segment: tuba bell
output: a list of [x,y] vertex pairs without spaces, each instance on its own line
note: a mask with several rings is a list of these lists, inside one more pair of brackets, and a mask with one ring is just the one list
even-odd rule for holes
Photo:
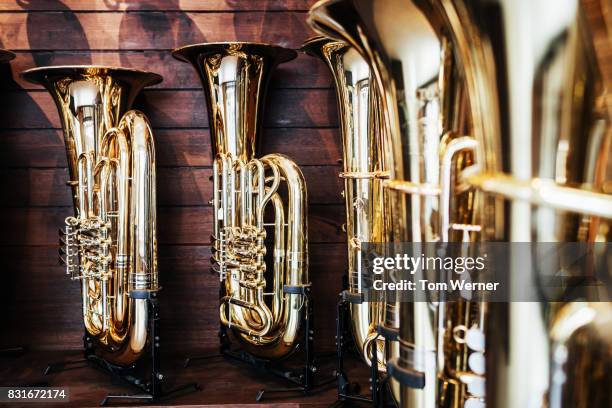
[[149,300],[155,298],[159,289],[157,259],[155,149],[151,128],[143,113],[129,109],[134,99],[143,87],[159,83],[162,79],[159,75],[137,70],[96,66],[58,66],[29,69],[20,74],[25,80],[42,85],[50,92],[60,113],[68,162],[69,179],[75,214],[66,218],[64,227],[60,232],[60,260],[66,265],[66,274],[81,285],[86,350],[112,364],[123,367],[130,366],[144,354],[151,343],[149,328],[151,320]]
[[[383,118],[389,141],[385,160],[390,176],[384,185],[389,230],[388,239],[391,243],[411,242],[415,251],[422,246],[423,251],[432,249],[426,243],[468,242],[475,240],[481,229],[475,206],[477,199],[473,190],[458,190],[457,176],[462,169],[472,166],[477,156],[476,140],[469,136],[473,121],[469,114],[470,104],[466,90],[466,82],[458,64],[456,52],[448,34],[438,30],[432,15],[419,7],[419,1],[397,1],[323,0],[311,7],[309,21],[315,30],[348,43],[356,49],[368,63],[382,96]],[[399,356],[388,355],[388,372],[402,384],[402,405],[409,407],[444,407],[482,406],[484,402],[484,371],[478,367],[470,367],[469,356],[474,353],[484,353],[484,324],[487,308],[485,303],[461,299],[450,301],[386,302],[386,307],[399,309]],[[466,341],[467,334],[480,338],[478,344]]]
[[304,177],[296,164],[284,155],[274,153],[256,159],[266,88],[273,70],[277,65],[296,58],[295,51],[276,46],[253,43],[230,42],[190,45],[173,51],[174,58],[193,64],[201,79],[207,103],[211,133],[213,160],[213,200],[214,224],[212,240],[213,273],[218,274],[222,285],[219,312],[221,324],[232,331],[247,352],[259,358],[278,359],[288,356],[298,346],[301,330],[309,308],[307,292],[311,289],[308,273],[307,218],[307,197]]

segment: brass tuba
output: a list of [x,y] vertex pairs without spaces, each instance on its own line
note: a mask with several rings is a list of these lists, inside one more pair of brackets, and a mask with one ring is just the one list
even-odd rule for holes
[[[481,230],[473,239],[488,241],[525,242],[609,242],[612,199],[609,193],[610,118],[605,102],[605,91],[579,1],[513,0],[480,1],[414,0],[414,15],[422,14],[444,45],[450,47],[468,104],[468,126],[459,134],[467,134],[472,156],[456,178],[463,180],[461,189],[475,190],[471,228]],[[486,405],[494,407],[586,407],[610,405],[609,376],[611,362],[609,328],[612,317],[612,305],[608,302],[580,302],[550,303],[543,297],[541,302],[511,302],[482,305],[480,330],[486,333]],[[360,46],[392,96],[395,91],[399,100],[406,97],[406,79],[419,77],[404,75],[410,43],[398,37],[390,25],[407,7],[405,2],[393,9],[392,2],[384,2],[395,13],[386,15],[382,3],[337,0],[319,3],[321,9],[314,19],[325,30]],[[416,316],[412,305],[402,305],[400,320],[401,351],[397,364],[406,382],[403,395],[404,406],[433,406],[443,400],[433,394],[443,389],[426,391],[436,377],[425,372],[421,382],[417,381],[420,356],[414,354],[412,340],[432,337],[431,324],[415,327],[411,323]],[[531,271],[532,258],[511,258],[509,282],[512,298],[524,287],[535,287],[546,293],[537,271]],[[395,106],[390,98],[391,116],[410,115],[409,104]],[[477,395],[468,395],[464,405],[483,406],[485,400]],[[475,372],[459,376],[473,382]],[[419,58],[423,69],[428,66],[429,59]],[[423,50],[426,36],[420,36]],[[421,392],[409,388],[423,387]],[[417,36],[413,23],[410,29]]]
[[379,370],[386,371],[384,342],[378,339],[378,325],[385,323],[383,305],[379,302],[365,302],[359,290],[359,260],[362,242],[381,242],[385,240],[386,229],[384,215],[382,181],[389,176],[385,169],[383,145],[382,114],[380,110],[380,98],[366,62],[353,48],[342,42],[323,37],[313,37],[305,42],[302,47],[303,51],[322,60],[329,67],[335,82],[342,137],[344,170],[340,175],[345,184],[343,193],[346,204],[346,227],[348,250],[348,291],[351,320],[351,329],[356,346],[365,361],[371,365],[373,340],[376,342]]
[[218,273],[222,286],[219,313],[221,323],[232,330],[247,352],[262,358],[277,359],[286,356],[298,346],[298,337],[309,306],[303,290],[309,290],[307,232],[307,197],[304,177],[295,163],[282,154],[270,154],[258,159],[257,153],[265,93],[273,68],[296,57],[295,51],[276,46],[253,43],[230,42],[191,45],[180,48],[172,52],[175,58],[192,64],[199,74],[204,88],[209,117],[213,155],[213,196],[214,226],[212,240],[213,271]]
[[[473,241],[481,229],[474,206],[476,198],[473,190],[458,190],[457,175],[461,169],[471,166],[476,158],[476,140],[469,136],[473,121],[470,115],[465,80],[458,66],[456,53],[447,33],[438,30],[432,15],[419,7],[418,1],[383,0],[379,1],[324,0],[317,3],[311,8],[309,21],[317,31],[350,44],[367,60],[382,96],[383,117],[389,140],[385,161],[391,178],[384,183],[390,242],[433,243]],[[468,360],[472,353],[484,353],[484,320],[486,304],[465,299],[446,302],[423,301],[399,303],[386,302],[386,308],[401,308],[399,323],[399,357],[389,354],[388,371],[402,383],[402,405],[412,407],[447,407],[481,406],[484,402],[484,373],[481,367],[471,367]],[[478,337],[478,343],[465,340]]]
[[64,134],[70,179],[67,184],[71,187],[75,214],[66,219],[60,240],[60,257],[66,266],[66,272],[72,280],[80,281],[82,290],[83,316],[86,332],[86,345],[88,349],[94,345],[96,354],[115,365],[128,366],[140,358],[150,341],[148,327],[150,321],[148,299],[155,297],[159,289],[157,260],[155,150],[152,132],[146,117],[141,112],[129,109],[134,99],[143,87],[161,82],[162,78],[158,74],[129,69],[92,66],[57,66],[30,69],[21,73],[25,80],[42,85],[51,93],[60,113]]
[[[485,239],[515,242],[554,242],[609,243],[612,202],[609,186],[612,135],[605,88],[581,2],[577,0],[539,0],[453,1],[434,0],[425,2],[440,18],[440,22],[451,35],[468,82],[468,91],[475,123],[474,132],[479,152],[478,166],[464,173],[467,183],[485,193],[480,209]],[[540,302],[490,303],[487,338],[487,402],[492,407],[602,407],[611,405],[610,383],[612,363],[610,329],[612,322],[612,304],[608,302],[584,302],[579,298],[562,302],[550,302],[539,271],[529,267],[540,254],[534,253],[528,258],[512,258],[509,280],[512,297],[522,288],[537,287]],[[573,269],[559,257],[556,271]],[[577,273],[583,276],[589,271],[581,270]]]

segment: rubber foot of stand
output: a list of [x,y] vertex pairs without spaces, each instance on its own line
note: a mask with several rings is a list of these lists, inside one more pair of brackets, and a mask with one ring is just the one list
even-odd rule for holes
[[263,400],[265,394],[276,393],[294,393],[292,392],[306,394],[308,391],[303,387],[289,387],[287,388],[264,389],[263,389],[258,392],[256,396],[256,401],[259,402]]
[[186,358],[183,365],[183,368],[188,368],[191,363],[195,361],[200,361],[213,359],[222,357],[222,354],[215,354],[213,355],[202,356],[190,357]]
[[26,352],[26,348],[22,346],[15,346],[13,347],[8,347],[0,348],[0,357],[17,357],[22,355]]
[[154,399],[153,396],[149,394],[119,394],[115,395],[108,395],[100,402],[100,406],[107,406],[110,401],[117,400],[145,400],[151,403]]
[[83,368],[87,365],[79,366],[81,367],[66,368],[69,366],[77,364],[87,363],[89,361],[86,359],[78,359],[80,360],[75,360],[63,362],[53,363],[48,364],[43,373],[43,376],[46,376],[54,372],[59,372],[71,369],[76,369]]
[[126,394],[108,395],[101,401],[100,406],[107,406],[109,402],[111,402],[114,400],[143,400],[148,402],[161,401],[165,401],[177,396],[177,394],[187,390],[192,390],[192,392],[198,391],[202,390],[200,386],[196,383],[189,383],[180,386],[162,394],[162,395],[156,398],[150,394]]

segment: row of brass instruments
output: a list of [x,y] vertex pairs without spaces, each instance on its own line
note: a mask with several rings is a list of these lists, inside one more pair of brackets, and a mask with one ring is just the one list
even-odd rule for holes
[[[363,242],[379,239],[390,243],[467,242],[610,242],[612,199],[610,192],[610,156],[612,137],[606,91],[581,3],[577,0],[321,0],[310,9],[309,24],[324,37],[306,42],[306,50],[327,62],[335,79],[343,137],[350,275],[356,271],[352,254]],[[377,362],[398,386],[390,387],[397,404],[403,407],[603,407],[612,404],[610,391],[612,360],[612,305],[608,302],[548,302],[543,295],[540,302],[485,302],[462,298],[452,301],[361,304],[358,295],[350,307],[355,340],[365,360],[373,364],[367,344],[377,332],[386,337]],[[529,266],[532,259],[512,259],[508,279],[511,291],[543,284]],[[352,277],[349,290],[355,296]]]
[[[389,298],[370,302],[362,296],[360,262],[365,243],[609,243],[612,236],[612,127],[605,82],[580,0],[320,0],[311,8],[307,21],[319,35],[304,42],[301,50],[326,64],[335,84],[341,136],[348,262],[348,285],[341,295],[347,305],[351,336],[360,356],[386,384],[380,390],[391,398],[371,400],[409,408],[579,408],[612,406],[612,304],[607,301],[548,301],[530,257],[511,257],[508,280],[511,294],[526,286],[542,289],[541,301],[489,302],[466,297],[450,300],[404,302]],[[204,89],[212,147],[212,271],[220,281],[219,318],[223,333],[228,330],[248,354],[263,361],[281,361],[312,342],[306,184],[298,165],[283,154],[258,155],[266,90],[275,67],[298,56],[295,50],[259,43],[231,42],[190,45],[174,50],[173,57],[194,66]],[[116,367],[131,367],[159,345],[157,297],[160,290],[157,259],[155,147],[151,126],[144,114],[130,108],[141,89],[161,83],[161,75],[138,70],[97,66],[53,66],[23,71],[22,78],[44,86],[52,95],[62,122],[74,211],[60,231],[60,256],[69,277],[81,285],[86,351]]]
[[[59,111],[64,134],[74,209],[60,232],[60,260],[66,267],[66,274],[81,285],[86,356],[114,372],[133,378],[132,370],[153,347],[153,356],[160,343],[157,323],[159,316],[157,297],[160,290],[157,257],[155,146],[150,124],[143,113],[130,109],[138,93],[145,87],[160,83],[163,79],[157,74],[131,69],[97,66],[54,66],[30,69],[21,74],[25,80],[42,85],[50,92]],[[278,360],[286,357],[299,347],[310,318],[307,229],[307,193],[303,175],[294,162],[284,155],[274,153],[256,159],[266,87],[275,66],[296,57],[296,51],[272,45],[234,42],[192,45],[175,50],[173,54],[179,60],[192,63],[201,78],[207,102],[213,154],[213,234],[211,238],[213,270],[221,281],[219,316],[221,324],[232,332],[246,352],[259,359]],[[160,396],[158,357],[153,357],[151,377],[147,380],[134,382],[155,398]],[[305,339],[312,339],[312,333],[306,333]]]

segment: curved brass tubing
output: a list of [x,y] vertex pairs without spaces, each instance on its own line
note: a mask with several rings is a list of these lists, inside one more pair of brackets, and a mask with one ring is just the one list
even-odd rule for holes
[[[284,292],[286,286],[296,287],[309,285],[308,270],[306,188],[303,175],[293,161],[280,154],[271,154],[256,159],[265,93],[272,70],[279,64],[295,58],[295,51],[268,44],[232,42],[188,45],[172,52],[175,58],[192,64],[201,78],[207,103],[211,133],[213,160],[213,191],[214,224],[212,241],[214,269],[219,274],[225,292],[220,301],[219,312],[221,323],[232,330],[244,349],[253,355],[269,359],[278,359],[289,355],[298,345],[299,336],[306,311],[304,295]],[[269,232],[271,237],[269,246],[265,240]]]
[[[380,97],[366,61],[351,47],[343,42],[320,36],[307,40],[302,47],[302,51],[321,60],[328,66],[335,83],[342,138],[343,154],[343,172],[338,176],[344,180],[344,194],[346,209],[346,225],[348,257],[349,292],[358,299],[358,270],[359,254],[362,242],[384,242],[389,229],[385,226],[382,181],[389,176],[384,163],[385,153],[384,148],[386,141],[383,132],[381,105]],[[371,343],[378,336],[377,327],[384,322],[384,305],[379,302],[362,302],[350,302],[351,330],[356,346],[364,360],[370,365],[372,356]],[[386,352],[384,339],[379,338],[376,345],[377,349],[379,371],[386,372]]]
[[96,352],[111,363],[127,366],[136,361],[143,353],[148,343],[148,300],[130,294],[158,290],[156,223],[155,148],[151,128],[146,117],[140,112],[129,109],[134,98],[143,87],[161,82],[161,76],[152,73],[129,69],[95,66],[38,67],[21,73],[24,79],[44,86],[51,94],[58,108],[62,121],[75,214],[67,218],[63,240],[64,261],[71,279],[81,281],[85,329],[98,345]]

